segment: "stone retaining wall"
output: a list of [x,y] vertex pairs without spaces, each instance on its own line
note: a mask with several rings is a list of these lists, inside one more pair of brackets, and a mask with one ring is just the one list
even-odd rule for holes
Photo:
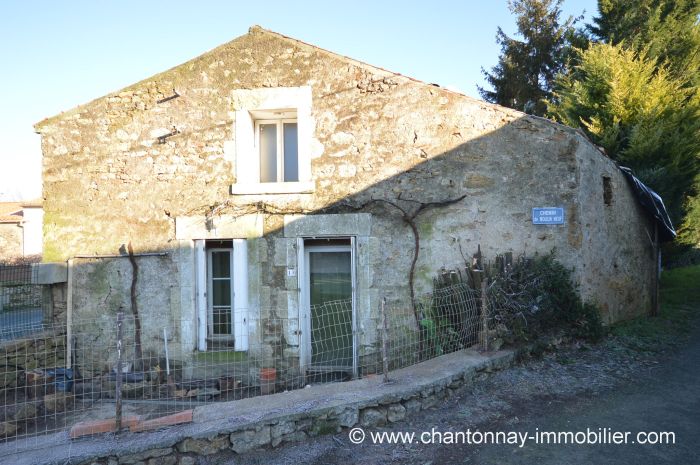
[[38,417],[55,414],[63,411],[72,400],[72,395],[61,392],[55,392],[53,378],[42,375],[48,370],[65,366],[65,335],[46,332],[32,335],[26,338],[0,343],[0,439],[20,434],[31,428]]
[[[200,407],[195,410],[192,424],[167,429],[167,438],[151,441],[151,447],[136,451],[124,445],[130,441],[141,442],[141,437],[124,434],[120,439],[121,447],[130,451],[121,455],[117,449],[108,455],[97,455],[89,459],[83,456],[83,464],[100,465],[142,464],[195,465],[201,457],[229,449],[239,454],[265,447],[276,447],[284,443],[301,441],[324,434],[335,434],[352,427],[372,428],[403,420],[407,417],[434,406],[455,394],[459,389],[473,382],[476,372],[497,370],[510,366],[515,358],[513,352],[497,352],[485,356],[459,352],[391,373],[391,382],[385,385],[379,377],[321,386],[249,400]],[[73,457],[77,459],[76,453],[79,449],[74,444]]]
[[25,338],[6,342],[0,342],[0,397],[7,395],[6,390],[23,386],[26,371],[39,368],[48,369],[65,366],[65,335],[51,332],[35,333]]

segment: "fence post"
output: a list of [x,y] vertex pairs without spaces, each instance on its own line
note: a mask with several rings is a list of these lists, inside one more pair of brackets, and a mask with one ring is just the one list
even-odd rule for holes
[[117,433],[121,430],[122,422],[122,400],[121,396],[122,378],[122,334],[123,312],[119,311],[117,314],[117,351],[116,374],[116,384],[115,401],[116,409],[115,413],[116,429]]
[[488,279],[484,277],[481,283],[481,290],[482,322],[482,348],[485,352],[489,350],[488,330],[488,312],[487,289],[487,285]]
[[73,259],[67,259],[67,278],[66,301],[66,366],[68,369],[72,368],[72,362],[73,356],[71,343],[73,334],[72,322],[73,304]]
[[388,383],[389,379],[388,376],[388,353],[387,355],[388,333],[387,322],[385,306],[386,304],[386,299],[387,298],[383,297],[381,303],[382,332],[382,360],[383,366],[384,382]]

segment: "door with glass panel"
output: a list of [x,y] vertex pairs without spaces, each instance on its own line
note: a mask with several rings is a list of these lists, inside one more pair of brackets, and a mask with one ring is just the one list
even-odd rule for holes
[[340,243],[340,245],[314,246],[305,246],[304,251],[305,288],[307,299],[305,333],[311,336],[305,339],[307,357],[307,370],[316,371],[341,371],[356,372],[355,358],[356,348],[354,333],[354,270],[351,246]]
[[233,335],[233,320],[232,315],[233,305],[233,249],[227,248],[213,248],[207,250],[208,274],[207,292],[208,308],[208,338],[213,339],[231,339]]

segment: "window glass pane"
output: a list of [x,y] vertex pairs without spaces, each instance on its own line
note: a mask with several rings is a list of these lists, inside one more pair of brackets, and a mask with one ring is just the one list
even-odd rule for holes
[[296,182],[299,180],[298,171],[298,148],[297,123],[283,123],[284,139],[284,182]]
[[212,268],[212,278],[223,278],[230,277],[230,252],[226,251],[222,251],[218,252],[211,252]]
[[212,301],[214,306],[231,306],[231,281],[228,279],[223,279],[221,280],[214,280],[212,283],[213,290]]
[[352,339],[352,269],[350,252],[310,252],[309,257],[311,329],[312,365],[348,366],[352,365],[353,344]]
[[225,308],[217,308],[213,310],[213,334],[218,335],[227,335],[232,333],[231,328],[231,310],[229,306]]
[[326,303],[330,301],[350,299],[352,294],[351,263],[351,256],[350,252],[312,252],[309,254],[310,292],[310,302],[312,306]]
[[259,124],[259,131],[260,159],[260,182],[277,182],[277,124]]

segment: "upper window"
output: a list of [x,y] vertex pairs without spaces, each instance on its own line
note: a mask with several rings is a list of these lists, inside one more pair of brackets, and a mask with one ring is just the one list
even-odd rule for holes
[[[258,119],[255,123],[256,138],[255,143],[260,159],[260,183],[281,182],[299,182],[299,160],[297,118],[288,118],[274,119]],[[288,112],[274,112],[279,114],[288,113],[284,116],[293,116]]]
[[229,144],[229,155],[234,147],[232,160],[235,164],[236,182],[231,187],[231,193],[239,195],[304,193],[313,193],[314,185],[311,175],[311,159],[310,152],[312,132],[311,105],[311,92],[310,87],[288,88],[241,89],[233,91],[235,114],[235,141],[233,146]]

